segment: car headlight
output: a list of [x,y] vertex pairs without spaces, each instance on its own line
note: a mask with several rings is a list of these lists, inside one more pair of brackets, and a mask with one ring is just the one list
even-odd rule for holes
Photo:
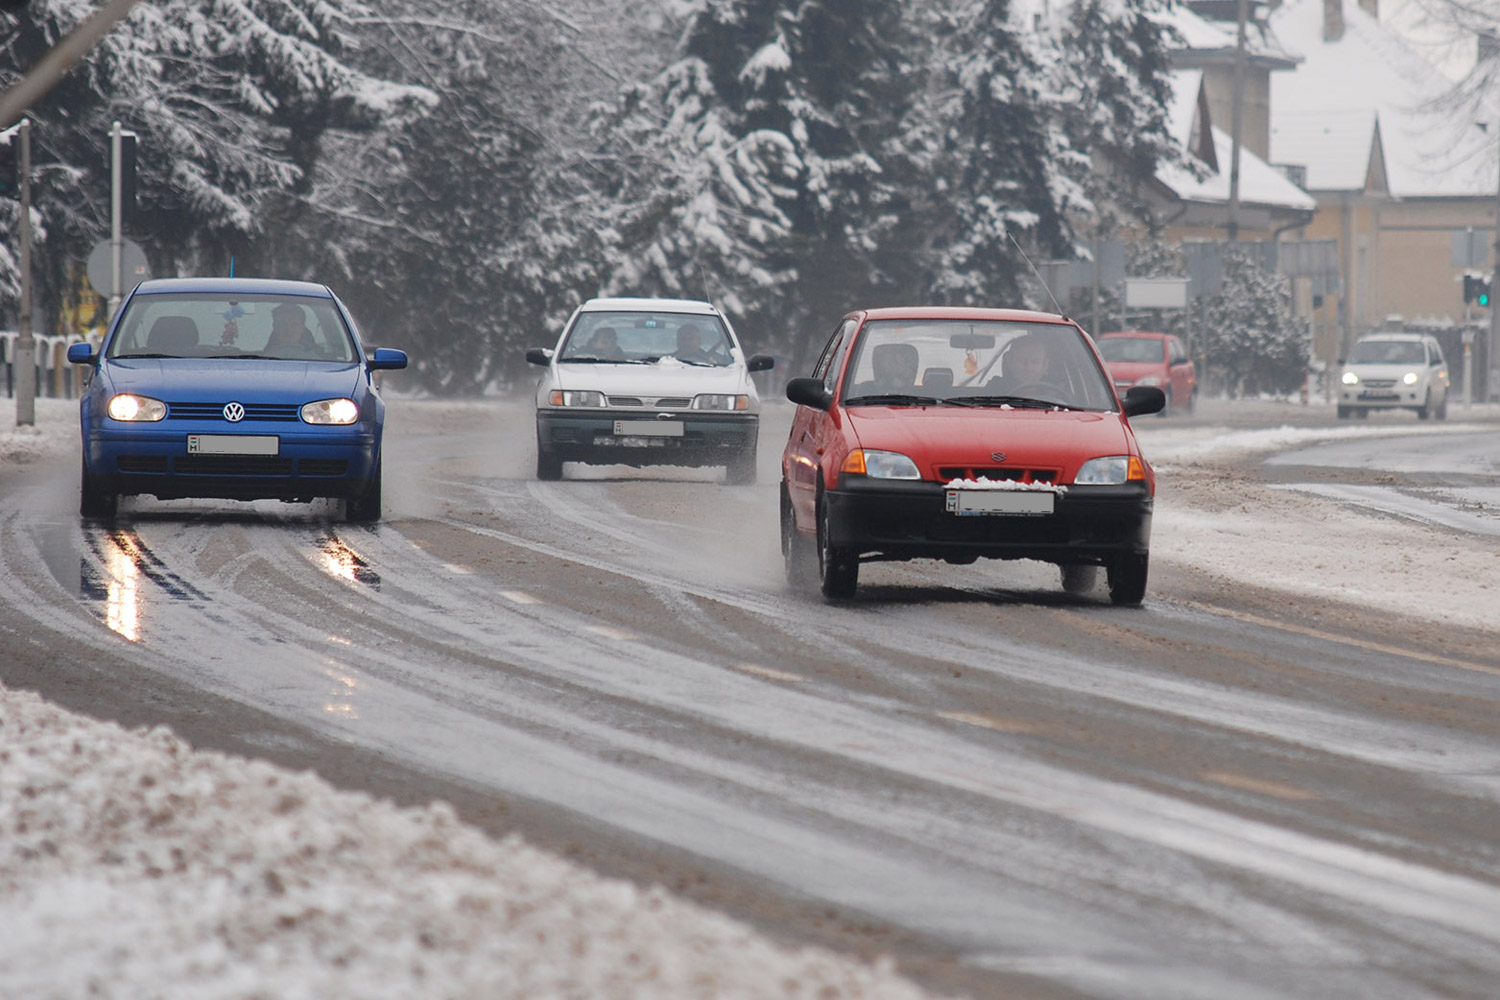
[[566,407],[603,407],[607,404],[604,395],[601,391],[588,390],[552,390],[548,397],[550,405]]
[[1405,373],[1402,378],[1402,382],[1407,385],[1414,385],[1419,381],[1420,377],[1419,373],[1413,371]]
[[152,398],[127,393],[114,395],[107,404],[107,413],[114,420],[125,422],[152,422],[162,420],[166,414],[165,402]]
[[854,449],[846,458],[841,468],[842,472],[867,475],[872,478],[911,480],[921,480],[921,474],[913,460],[904,454],[880,450]]
[[1135,383],[1136,386],[1149,386],[1154,387],[1162,385],[1162,379],[1158,376],[1153,375],[1140,378]]
[[1140,481],[1145,479],[1144,463],[1137,456],[1108,456],[1091,459],[1082,465],[1074,479],[1075,485],[1119,485],[1132,481]]
[[302,420],[310,424],[327,425],[346,425],[355,423],[359,416],[358,406],[353,400],[346,398],[333,398],[307,403],[301,407],[300,413]]
[[1341,382],[1345,385],[1354,385],[1358,384],[1360,380],[1357,374],[1351,371],[1345,371],[1341,377]]
[[691,408],[701,410],[749,410],[749,396],[741,394],[698,394],[693,400]]

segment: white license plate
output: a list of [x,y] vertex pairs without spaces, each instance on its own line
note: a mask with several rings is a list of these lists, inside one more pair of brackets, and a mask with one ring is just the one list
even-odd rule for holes
[[614,434],[632,436],[669,437],[683,437],[685,433],[685,426],[682,422],[641,420],[615,420],[614,425]]
[[1048,515],[1054,512],[1055,493],[1041,491],[996,490],[947,490],[946,495],[946,511],[961,516],[1001,515],[1024,516]]
[[279,437],[274,435],[231,435],[189,434],[187,441],[188,454],[247,455],[274,456],[279,454]]

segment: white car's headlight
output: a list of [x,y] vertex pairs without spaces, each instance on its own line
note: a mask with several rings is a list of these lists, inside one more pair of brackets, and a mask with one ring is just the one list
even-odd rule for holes
[[921,480],[921,474],[914,461],[909,457],[901,453],[866,449],[855,449],[846,458],[842,466],[842,471],[848,473],[863,474],[873,478],[912,480]]
[[1145,479],[1145,470],[1143,462],[1135,456],[1107,456],[1091,459],[1082,465],[1074,479],[1075,485],[1118,485]]
[[553,390],[549,395],[549,402],[552,406],[575,407],[604,407],[606,403],[605,395],[601,392],[592,390]]
[[1420,373],[1413,371],[1404,374],[1402,378],[1402,382],[1407,385],[1414,385],[1420,380]]
[[701,410],[749,410],[749,396],[742,394],[698,394],[693,400],[691,408]]
[[107,413],[113,420],[129,422],[152,422],[162,420],[166,414],[166,406],[164,402],[152,398],[125,393],[112,396],[107,405]]
[[1354,385],[1358,384],[1360,380],[1357,374],[1351,371],[1345,371],[1341,377],[1341,382],[1345,385]]
[[355,423],[359,416],[358,406],[353,400],[346,398],[334,398],[307,403],[300,408],[301,419],[309,424],[322,425],[347,425]]

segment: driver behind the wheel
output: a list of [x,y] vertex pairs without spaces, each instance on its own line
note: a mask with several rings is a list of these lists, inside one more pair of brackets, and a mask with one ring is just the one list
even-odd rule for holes
[[1050,371],[1050,351],[1045,339],[1034,334],[1028,334],[1014,340],[1008,347],[1002,359],[1002,375],[993,383],[1011,389],[1048,382]]

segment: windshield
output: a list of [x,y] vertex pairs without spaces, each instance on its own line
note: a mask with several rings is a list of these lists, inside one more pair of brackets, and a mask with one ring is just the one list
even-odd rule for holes
[[669,357],[688,365],[724,367],[733,363],[732,344],[726,327],[717,316],[693,313],[647,312],[586,312],[579,315],[561,347],[558,357],[559,362],[652,364]]
[[1164,341],[1154,338],[1132,337],[1102,337],[1096,342],[1104,361],[1150,363],[1161,363],[1165,358]]
[[877,321],[865,324],[844,380],[842,399],[845,405],[1033,405],[1113,411],[1117,404],[1108,379],[1085,342],[1086,334],[1070,323],[981,322],[951,320]]
[[108,357],[207,358],[258,358],[352,362],[358,359],[351,336],[332,299],[268,294],[174,293],[134,295],[106,352]]
[[1425,355],[1422,343],[1414,341],[1387,341],[1367,340],[1355,343],[1349,363],[1425,365]]

